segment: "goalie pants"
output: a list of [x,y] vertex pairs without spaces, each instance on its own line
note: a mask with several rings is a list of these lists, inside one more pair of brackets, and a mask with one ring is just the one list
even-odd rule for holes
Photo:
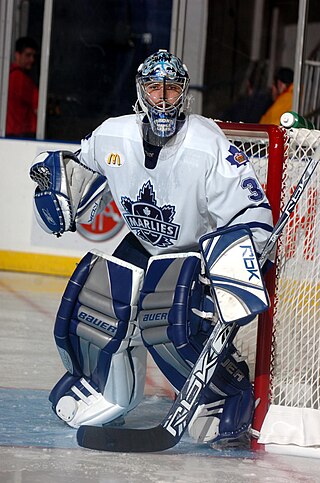
[[[206,340],[212,329],[211,321],[207,317],[215,311],[208,287],[202,284],[199,279],[201,266],[199,253],[188,253],[150,257],[134,236],[129,234],[115,251],[114,256],[107,256],[98,252],[89,253],[83,258],[69,281],[58,312],[54,332],[57,347],[67,372],[51,391],[50,400],[57,415],[75,428],[82,424],[104,424],[123,416],[140,402],[143,396],[146,370],[146,348],[177,392],[181,389]],[[253,406],[252,391],[246,364],[231,346],[200,401],[201,406],[214,403],[216,413],[220,419],[220,432],[225,436],[236,435],[248,427],[251,421]]]

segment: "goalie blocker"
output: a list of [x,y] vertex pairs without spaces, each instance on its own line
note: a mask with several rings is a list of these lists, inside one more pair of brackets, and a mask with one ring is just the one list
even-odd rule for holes
[[205,266],[205,270],[213,292],[215,304],[220,320],[226,324],[236,323],[241,326],[251,322],[256,315],[261,313],[269,308],[269,298],[250,230],[246,225],[241,224],[219,229],[214,233],[203,236],[200,240],[200,246]]

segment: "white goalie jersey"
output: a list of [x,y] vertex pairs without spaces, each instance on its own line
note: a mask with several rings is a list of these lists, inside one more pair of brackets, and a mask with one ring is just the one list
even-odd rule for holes
[[160,150],[148,145],[144,148],[140,131],[134,114],[107,120],[93,132],[91,136],[83,140],[79,157],[82,163],[106,177],[113,197],[128,227],[151,255],[197,250],[199,238],[203,235],[223,226],[244,223],[251,229],[257,252],[260,253],[272,229],[272,215],[270,206],[251,164],[244,154],[229,142],[222,131],[214,121],[198,115],[190,115],[180,132]]

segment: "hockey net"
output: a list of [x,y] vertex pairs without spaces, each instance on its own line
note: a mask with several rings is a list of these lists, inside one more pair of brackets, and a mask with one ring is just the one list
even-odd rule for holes
[[[314,173],[279,241],[275,268],[266,278],[271,300],[271,309],[256,321],[241,329],[235,345],[247,359],[254,387],[256,400],[260,401],[256,409],[253,426],[260,434],[258,441],[253,444],[256,449],[305,454],[304,447],[311,456],[320,456],[320,250],[318,233],[320,229],[320,166]],[[229,139],[247,154],[254,166],[257,175],[265,189],[272,207],[275,222],[294,189],[308,161],[320,143],[320,131],[301,129],[286,130],[280,127],[229,123],[219,123]]]
[[[279,241],[275,266],[267,274],[266,281],[271,303],[270,309],[254,321],[240,329],[235,344],[248,363],[258,405],[255,411],[253,429],[260,433],[259,439],[253,439],[253,448],[276,452],[297,454],[320,457],[320,265],[320,177],[320,165],[315,171]],[[308,161],[320,143],[320,131],[301,129],[286,129],[274,126],[218,122],[228,139],[246,153],[251,162],[271,204],[275,223],[299,180]],[[147,394],[174,397],[172,388],[149,357],[147,377]]]

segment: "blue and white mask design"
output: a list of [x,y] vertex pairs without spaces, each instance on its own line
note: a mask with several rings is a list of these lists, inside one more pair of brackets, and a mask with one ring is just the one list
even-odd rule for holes
[[[186,66],[182,63],[180,59],[164,50],[160,50],[146,59],[144,63],[140,65],[136,78],[136,83],[138,99],[135,108],[136,114],[146,116],[152,131],[156,138],[160,138],[159,145],[161,145],[161,139],[163,139],[163,144],[177,132],[177,122],[178,118],[185,119],[185,116],[181,116],[185,111],[189,81],[189,77]],[[144,119],[144,124],[146,123],[146,119]]]

